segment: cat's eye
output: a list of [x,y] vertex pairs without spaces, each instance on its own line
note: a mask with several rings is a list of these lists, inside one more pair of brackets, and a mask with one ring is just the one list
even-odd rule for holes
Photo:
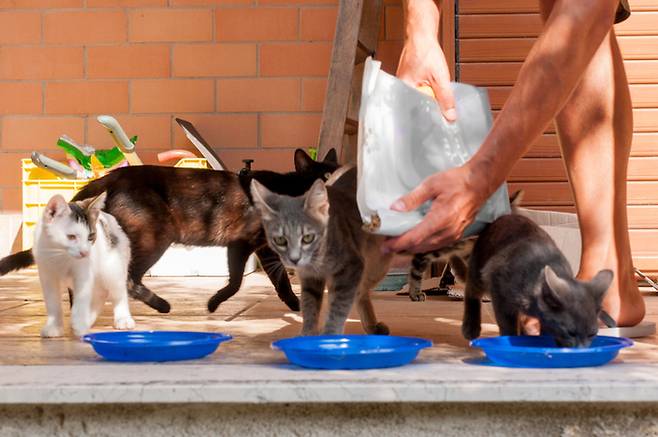
[[89,234],[88,239],[89,242],[94,242],[95,240],[95,236],[96,238],[95,234],[91,233],[93,234]]
[[277,245],[280,246],[286,246],[287,244],[287,240],[285,237],[281,236],[278,236],[273,238],[273,242]]
[[305,244],[309,244],[313,242],[315,237],[315,235],[313,234],[304,234],[302,238],[302,243]]
[[71,241],[75,241],[77,238],[77,236],[73,234],[68,234],[67,237],[68,240]]

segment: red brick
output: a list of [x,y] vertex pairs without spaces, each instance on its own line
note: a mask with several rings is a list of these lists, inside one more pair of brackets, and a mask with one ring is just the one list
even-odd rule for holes
[[28,82],[11,82],[9,83],[0,83],[0,102],[3,102],[0,106],[0,114],[34,114],[42,112],[42,86],[40,83]]
[[132,84],[132,93],[131,97],[132,107],[132,112],[143,113],[188,112],[212,112],[214,108],[214,82],[210,80],[134,80]]
[[118,42],[126,40],[126,17],[124,11],[113,10],[109,11],[57,11],[44,14],[44,42],[49,43],[64,43],[80,45],[89,43]]
[[162,164],[157,160],[157,154],[163,151],[161,150],[142,150],[139,152],[139,156],[142,161],[144,165],[173,165],[172,162]]
[[264,76],[326,76],[328,73],[332,47],[332,44],[327,42],[320,42],[316,43],[265,44],[260,47],[260,73]]
[[161,6],[163,7],[167,5],[167,0],[87,0],[87,8],[96,7],[106,7],[110,8],[123,7],[154,7]]
[[338,4],[338,0],[259,0],[259,5],[334,5]]
[[300,39],[309,41],[332,41],[334,36],[336,24],[337,12],[337,8],[334,7],[330,8],[306,8],[301,10]]
[[255,0],[170,0],[170,6],[190,6],[213,5],[242,5],[242,6],[255,4]]
[[269,41],[282,40],[296,40],[298,35],[298,12],[296,8],[224,8],[218,9],[216,14],[217,40],[244,41],[265,40]]
[[[256,114],[214,114],[210,115],[186,114],[182,118],[193,123],[197,129],[210,145],[214,148],[223,160],[223,149],[230,148],[245,148],[258,146],[258,123]],[[191,148],[198,156],[199,153],[190,142],[185,135],[183,131],[173,119],[172,121],[174,136],[173,145],[177,148]]]
[[212,11],[196,9],[192,10],[180,9],[145,9],[130,12],[129,29],[130,40],[138,42],[159,41],[172,41],[176,42],[187,41],[207,41],[212,39]]
[[41,19],[40,14],[31,12],[21,12],[17,13],[7,12],[0,12],[0,39],[3,45],[12,44],[27,44],[40,42],[41,36]]
[[256,46],[252,44],[238,44],[190,45],[178,44],[174,46],[173,63],[173,75],[181,77],[215,77],[238,76],[255,76],[257,71]]
[[261,117],[261,139],[263,147],[299,147],[306,148],[314,146],[317,142],[321,118],[321,114],[263,114]]
[[321,79],[309,78],[311,79],[303,79],[302,84],[302,111],[322,111],[323,108],[326,91],[327,80],[323,78]]
[[83,0],[4,0],[0,2],[0,9],[31,9],[54,8],[75,8],[83,6]]
[[0,79],[36,80],[45,79],[52,79],[81,78],[83,74],[83,49],[79,47],[0,47]]
[[87,78],[134,78],[169,77],[170,53],[169,47],[165,45],[130,45],[128,46],[104,46],[88,47],[87,52]]
[[298,79],[231,79],[231,80],[218,80],[218,110],[225,112],[248,112],[271,111],[294,111],[300,108],[300,84]]
[[[138,153],[144,149],[169,149],[171,142],[170,115],[121,115],[116,118],[130,138],[136,134],[138,138],[136,145],[136,149]],[[96,116],[89,116],[87,119],[87,137],[86,142],[98,148],[109,148],[115,145],[106,128],[97,121]]]
[[22,159],[29,158],[29,155],[26,151],[16,153],[6,152],[0,153],[0,162],[2,162],[2,170],[0,173],[0,186],[7,187],[12,187],[20,186],[22,177],[21,162]]
[[294,159],[294,149],[235,149],[229,150],[221,151],[221,158],[231,170],[241,169],[244,165],[242,159],[255,159],[252,168],[256,170],[269,170],[283,172],[294,170],[293,157]]
[[[13,187],[5,187],[0,190],[0,210],[6,212],[13,211],[18,212],[22,211],[22,189]],[[18,248],[21,248],[20,241],[18,244]]]
[[401,7],[391,6],[385,8],[385,32],[387,40],[404,40],[404,25],[403,12]]
[[82,81],[78,82],[52,82],[46,84],[45,95],[45,112],[49,114],[88,114],[105,113],[114,114],[128,111],[128,83],[121,81],[101,81],[97,82]]
[[62,134],[66,134],[75,140],[82,141],[84,137],[84,119],[80,117],[11,117],[7,116],[2,119],[2,131],[0,148],[7,150],[62,150],[56,147],[57,140]]

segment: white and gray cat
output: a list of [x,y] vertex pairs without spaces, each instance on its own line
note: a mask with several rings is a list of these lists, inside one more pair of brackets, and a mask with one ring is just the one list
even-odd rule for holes
[[67,203],[61,195],[55,195],[50,199],[36,228],[33,250],[48,316],[46,323],[41,332],[42,337],[58,337],[64,334],[62,307],[62,290],[68,287],[73,300],[71,311],[71,327],[76,336],[85,335],[94,323],[108,297],[113,303],[115,329],[132,329],[135,325],[129,309],[127,289],[127,269],[130,258],[130,242],[114,217],[101,211],[106,197],[104,193],[97,197],[77,202]]
[[[301,281],[302,290],[301,305],[303,320],[302,335],[329,334],[341,334],[350,311],[355,301],[360,315],[363,328],[369,334],[388,334],[389,330],[385,324],[377,321],[370,297],[370,291],[387,273],[393,255],[381,254],[381,244],[385,238],[364,232],[356,201],[356,169],[342,167],[325,183],[319,179],[303,196],[291,197],[273,193],[255,180],[251,181],[251,190],[254,203],[260,212],[268,243],[279,255],[285,266],[295,270]],[[328,286],[329,309],[323,331],[319,329],[319,317],[325,286]]]

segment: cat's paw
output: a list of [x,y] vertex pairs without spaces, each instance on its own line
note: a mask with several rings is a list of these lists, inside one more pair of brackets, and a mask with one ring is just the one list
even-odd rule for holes
[[378,335],[389,335],[390,331],[387,325],[381,322],[380,322],[376,324],[373,334]]
[[131,330],[135,328],[135,322],[133,318],[129,316],[128,317],[124,317],[118,318],[114,320],[114,325],[115,329],[122,330]]
[[90,328],[90,324],[83,322],[77,322],[74,320],[72,320],[71,325],[73,333],[76,337],[81,337],[88,333]]
[[298,297],[294,295],[290,297],[281,297],[282,301],[286,304],[291,311],[298,312],[300,311],[300,302]]
[[462,334],[466,340],[472,340],[478,338],[481,332],[481,328],[480,324],[477,324],[466,321],[464,321],[461,328]]
[[425,301],[426,299],[426,294],[421,290],[410,290],[409,292],[409,296],[410,300],[416,302]]
[[54,324],[45,324],[41,331],[41,337],[46,338],[62,337],[64,333],[64,329],[62,325]]
[[300,334],[300,336],[315,336],[319,335],[319,330],[317,329],[303,329]]

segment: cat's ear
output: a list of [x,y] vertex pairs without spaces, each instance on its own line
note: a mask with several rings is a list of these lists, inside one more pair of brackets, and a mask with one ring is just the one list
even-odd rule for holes
[[323,162],[329,164],[338,164],[338,158],[336,150],[333,148],[331,148],[324,157]]
[[561,296],[568,292],[570,288],[568,282],[558,276],[550,266],[546,265],[543,272],[545,282],[547,286],[543,286],[541,291],[543,300],[550,308],[557,309],[563,308],[563,304]]
[[46,223],[50,223],[57,217],[61,216],[69,209],[68,204],[62,196],[58,194],[52,197],[48,202],[44,211],[43,216]]
[[598,303],[600,303],[608,289],[609,288],[615,274],[610,269],[605,269],[598,272],[591,280],[586,283],[589,290],[595,297]]
[[326,182],[325,181],[325,186],[331,186],[346,173],[355,167],[354,166],[353,164],[349,164],[341,167],[340,167],[328,176]]
[[257,207],[263,217],[271,217],[277,214],[273,204],[274,194],[263,185],[253,178],[250,185],[250,189],[254,205]]
[[99,215],[101,211],[105,206],[105,201],[107,196],[106,192],[104,192],[94,198],[86,199],[82,201],[80,206],[83,207],[87,214],[89,223],[91,228],[94,229]]
[[315,182],[305,195],[304,208],[307,214],[326,225],[329,217],[329,203],[328,196],[325,184],[322,180],[318,179]]
[[299,148],[295,150],[294,156],[294,160],[295,170],[298,172],[306,172],[311,170],[316,162],[302,149]]

